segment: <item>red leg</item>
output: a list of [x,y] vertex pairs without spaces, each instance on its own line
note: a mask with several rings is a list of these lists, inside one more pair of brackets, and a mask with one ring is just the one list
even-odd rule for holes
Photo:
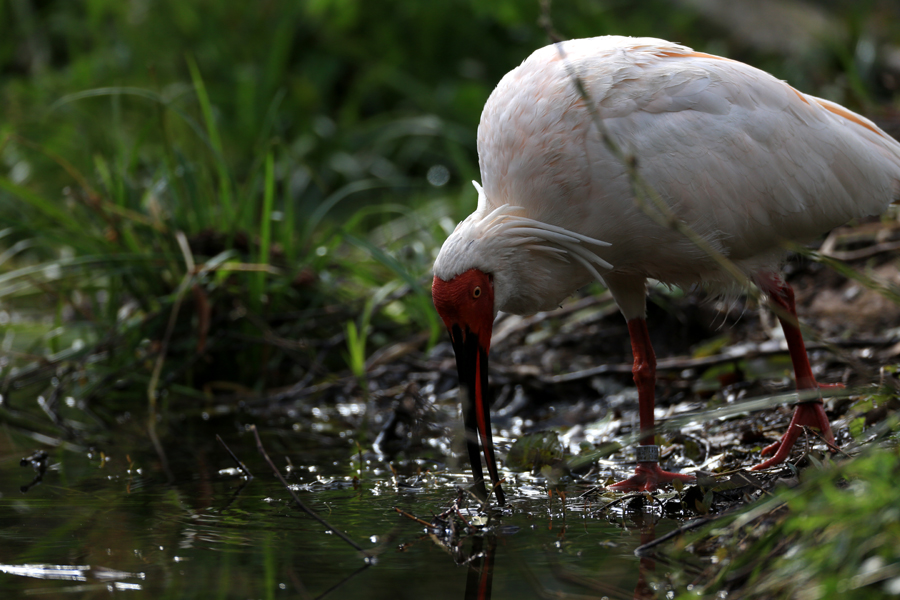
[[[795,373],[796,384],[798,391],[831,387],[844,387],[840,384],[818,384],[813,376],[798,323],[793,290],[787,283],[780,282],[773,275],[761,280],[762,286],[769,296],[771,302],[781,309],[777,316],[784,332]],[[763,469],[780,463],[787,459],[794,444],[803,431],[802,425],[818,429],[829,445],[835,446],[834,437],[821,399],[800,403],[796,405],[794,414],[786,432],[781,439],[761,451],[762,456],[774,453],[773,457],[755,466],[751,470]]]
[[[661,469],[658,463],[658,450],[654,444],[654,403],[656,375],[656,361],[645,319],[639,318],[627,321],[634,356],[633,377],[638,390],[640,427],[642,435],[640,445],[645,448],[638,448],[638,464],[635,475],[628,479],[608,486],[619,491],[653,491],[661,484],[677,479],[686,482],[695,482],[694,476],[668,472]],[[641,457],[653,459],[641,461]]]

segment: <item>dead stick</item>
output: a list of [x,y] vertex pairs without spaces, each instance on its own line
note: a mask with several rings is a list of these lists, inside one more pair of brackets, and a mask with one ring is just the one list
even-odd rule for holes
[[321,600],[327,596],[370,567],[374,563],[368,562],[328,589],[317,596],[316,596],[315,600]]
[[832,452],[839,453],[848,458],[852,458],[851,456],[842,450],[838,447],[832,442],[828,441],[820,432],[807,426],[803,425],[801,426],[807,434],[811,434],[827,445]]
[[643,557],[647,556],[650,550],[655,547],[666,542],[671,539],[678,536],[719,519],[722,515],[710,518],[700,518],[689,522],[681,527],[636,548],[634,554],[639,557]]
[[603,506],[598,510],[606,510],[616,505],[623,503],[623,502],[637,498],[645,498],[650,497],[655,503],[659,503],[662,508],[664,506],[661,500],[657,499],[652,493],[646,492],[636,492],[627,494],[624,496],[614,500]]
[[226,450],[233,460],[238,466],[248,479],[254,479],[252,474],[242,461],[241,462],[217,433],[216,438],[219,442]]
[[278,479],[289,493],[297,505],[305,512],[329,530],[368,558],[371,555],[345,534],[332,526],[315,512],[304,504],[299,498],[294,491],[290,488],[278,469],[268,455],[262,443],[257,429],[255,425],[250,425],[250,429],[253,431],[259,451],[270,466]]
[[397,507],[393,507],[395,511],[401,515],[406,517],[423,525],[424,525],[430,529],[435,529],[435,526],[401,509]]

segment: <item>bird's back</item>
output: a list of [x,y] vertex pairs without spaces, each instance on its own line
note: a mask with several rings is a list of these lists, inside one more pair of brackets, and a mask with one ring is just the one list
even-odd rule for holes
[[501,80],[485,106],[478,132],[479,156],[487,209],[507,204],[521,206],[530,218],[611,243],[596,252],[618,272],[635,273],[678,284],[716,278],[716,267],[706,254],[673,230],[652,222],[637,206],[625,166],[604,145],[570,73],[576,73],[585,83],[590,99],[611,136],[637,162],[641,176],[657,191],[678,217],[749,273],[779,258],[781,240],[806,241],[853,218],[880,213],[900,192],[900,145],[871,122],[835,104],[806,95],[756,68],[655,39],[605,37],[563,42],[564,57],[554,45],[541,49]]

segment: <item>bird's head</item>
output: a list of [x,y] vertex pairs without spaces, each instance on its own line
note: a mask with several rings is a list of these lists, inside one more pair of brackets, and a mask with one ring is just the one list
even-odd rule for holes
[[483,349],[486,354],[489,350],[494,316],[494,300],[493,277],[476,268],[472,268],[446,281],[434,276],[432,291],[434,305],[449,331],[455,350],[459,353],[459,344],[466,344],[473,335],[477,340],[476,346]]
[[488,395],[488,355],[490,348],[493,320],[495,315],[493,277],[477,268],[472,268],[448,280],[434,276],[432,293],[435,306],[447,328],[455,351],[458,372],[463,398],[463,414],[467,438],[467,447],[476,481],[476,489],[483,491],[483,476],[478,447],[480,441],[492,484],[500,504],[504,504],[493,448],[491,432]]

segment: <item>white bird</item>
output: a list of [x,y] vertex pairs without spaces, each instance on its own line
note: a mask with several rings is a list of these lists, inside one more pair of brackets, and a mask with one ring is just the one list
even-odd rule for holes
[[[481,182],[476,210],[456,227],[442,247],[434,265],[433,300],[454,344],[459,376],[470,401],[464,407],[468,449],[479,492],[485,491],[478,447],[479,438],[497,501],[504,503],[493,450],[487,394],[487,372],[492,326],[498,311],[525,315],[553,309],[589,281],[600,280],[610,291],[627,322],[634,355],[633,376],[638,389],[641,437],[636,475],[611,487],[622,490],[651,490],[672,479],[693,480],[690,476],[661,471],[653,441],[655,358],[647,330],[645,298],[648,277],[678,287],[695,284],[734,285],[734,278],[713,254],[725,256],[778,307],[799,390],[818,390],[797,323],[793,292],[778,274],[787,241],[807,242],[850,219],[879,214],[900,194],[900,145],[870,121],[830,101],[807,95],[755,67],[658,39],[609,36],[567,41],[539,49],[501,80],[484,107],[477,132]],[[674,228],[651,217],[637,204],[628,165],[604,143],[585,102],[589,100],[611,139],[636,162],[638,174],[655,191],[682,228]],[[755,469],[785,461],[803,425],[817,427],[832,445],[834,438],[819,398],[797,404],[790,426],[780,441],[762,451],[775,456]],[[587,94],[578,92],[573,74],[582,80]],[[704,243],[699,245],[684,233],[691,229]]]

